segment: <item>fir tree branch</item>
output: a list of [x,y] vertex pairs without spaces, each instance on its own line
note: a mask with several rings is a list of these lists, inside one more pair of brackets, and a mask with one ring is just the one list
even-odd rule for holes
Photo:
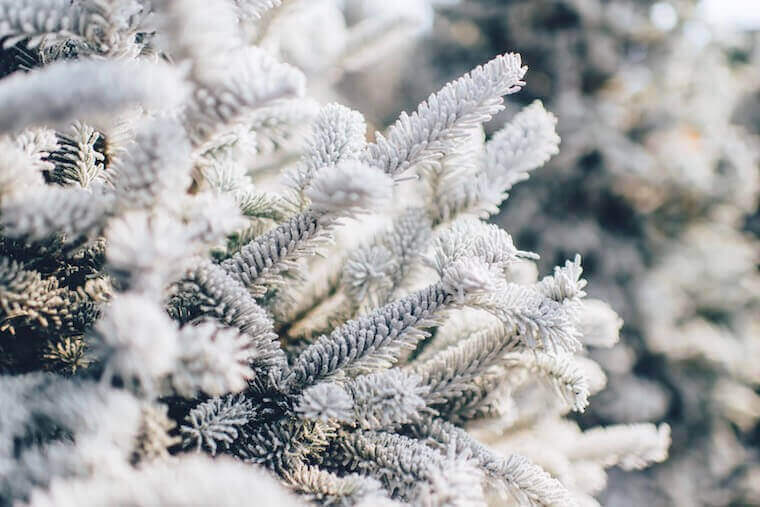
[[312,501],[327,505],[348,506],[364,503],[369,505],[374,502],[381,501],[387,498],[380,483],[372,478],[356,474],[349,474],[340,476],[314,466],[299,464],[285,474],[284,481],[296,491]]
[[111,211],[111,200],[100,192],[74,188],[44,187],[16,197],[2,204],[2,214],[0,218],[5,236],[13,238],[23,238],[30,241],[42,241],[55,235],[62,234],[64,243],[68,245],[77,244],[101,232]]
[[251,401],[246,399],[243,395],[228,395],[228,396],[213,398],[204,402],[193,408],[185,419],[187,424],[180,427],[184,447],[194,446],[198,451],[206,447],[212,455],[216,455],[219,448],[229,449],[242,432],[244,427],[255,415]]
[[446,291],[440,283],[428,287],[378,309],[367,315],[351,321],[333,331],[329,336],[323,336],[303,351],[295,360],[288,374],[282,381],[291,389],[298,389],[313,383],[320,379],[333,375],[346,368],[371,371],[394,362],[403,348],[411,346],[424,336],[417,328],[431,325],[435,314],[454,301],[454,295]]
[[61,136],[60,146],[59,150],[50,156],[49,160],[57,164],[50,176],[53,181],[64,186],[71,185],[77,185],[82,188],[87,188],[104,170],[105,155],[94,147],[102,135],[91,127],[81,122],[75,122],[72,126],[72,133],[71,137],[65,135]]
[[352,252],[346,260],[342,270],[342,284],[356,307],[362,307],[363,303],[374,306],[380,306],[388,303],[393,294],[404,282],[415,260],[421,258],[432,235],[431,223],[421,208],[409,208],[396,219],[390,229],[377,237],[371,243],[361,246]]
[[290,65],[278,62],[263,50],[255,47],[247,47],[238,50],[226,57],[224,72],[210,71],[208,76],[200,77],[198,84],[192,94],[190,103],[185,112],[184,121],[193,144],[199,146],[229,128],[246,122],[248,118],[256,109],[271,105],[274,101],[302,96],[305,88],[305,79],[302,73]]
[[421,385],[428,387],[429,391],[425,396],[425,401],[443,417],[451,417],[455,415],[467,418],[470,408],[487,395],[486,385],[479,381],[491,368],[503,363],[504,354],[519,347],[520,341],[518,334],[510,334],[507,329],[500,326],[481,330],[452,346],[435,354],[426,360],[413,363],[406,368],[422,378]]
[[307,204],[305,193],[318,171],[326,167],[334,166],[344,160],[357,159],[364,148],[366,125],[361,114],[338,104],[329,104],[321,109],[312,126],[311,134],[308,139],[303,155],[298,166],[285,175],[285,181],[295,195],[296,203],[301,209]]
[[333,419],[366,429],[391,429],[396,426],[416,419],[425,407],[425,398],[428,392],[428,387],[421,384],[421,378],[394,368],[373,374],[363,375],[344,383],[330,382],[321,382],[305,390],[296,409],[303,417],[324,420]]
[[[382,482],[392,495],[413,503],[421,496],[435,494],[426,490],[438,474],[451,474],[452,480],[455,473],[466,473],[477,476],[471,469],[467,469],[463,463],[451,459],[418,441],[401,435],[390,433],[359,430],[343,434],[339,442],[340,447],[334,451],[333,459],[348,469],[370,474]],[[471,491],[458,491],[459,497],[466,497]],[[479,488],[479,484],[470,482],[472,488]]]
[[502,109],[502,96],[519,91],[523,83],[522,78],[528,68],[521,66],[520,55],[506,53],[477,68],[433,94],[410,115],[403,113],[385,135],[376,133],[376,142],[368,145],[364,158],[367,163],[378,167],[394,177],[418,163],[434,161],[444,155],[454,153],[470,127],[485,122]]
[[253,299],[246,289],[231,277],[219,266],[206,261],[194,268],[180,284],[180,296],[174,303],[189,309],[197,308],[201,315],[211,315],[227,325],[237,328],[240,332],[250,338],[251,348],[249,363],[257,375],[266,378],[270,375],[275,375],[286,366],[286,360],[273,329],[272,321],[266,313]]
[[115,55],[135,51],[130,47],[135,44],[134,37],[142,8],[139,2],[131,0],[124,2],[89,0],[76,1],[64,0],[3,0],[0,4],[0,39],[4,39],[4,47],[8,47],[23,39],[29,38],[28,46],[37,46],[47,36],[58,38],[76,38],[92,46],[100,53]]
[[519,503],[536,506],[570,506],[576,503],[566,488],[558,481],[523,456],[513,454],[507,457],[502,457],[495,454],[463,430],[443,420],[437,418],[410,427],[409,432],[417,437],[426,439],[437,447],[445,449],[453,446],[457,455],[462,455],[478,463],[490,478],[504,485]]
[[0,102],[9,105],[0,111],[0,133],[17,132],[30,126],[66,124],[76,119],[85,121],[92,120],[92,124],[96,125],[107,116],[139,105],[150,109],[169,110],[178,106],[184,100],[187,89],[180,72],[166,64],[139,61],[83,59],[75,62],[59,62],[32,73],[13,75],[0,81]]

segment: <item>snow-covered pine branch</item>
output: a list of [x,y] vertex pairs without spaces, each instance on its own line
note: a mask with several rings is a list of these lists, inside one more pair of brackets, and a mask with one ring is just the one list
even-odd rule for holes
[[460,142],[472,126],[484,123],[503,108],[502,96],[520,91],[527,68],[522,66],[520,55],[510,53],[499,56],[449,84],[419,105],[417,110],[410,115],[403,113],[386,134],[376,134],[376,142],[368,145],[364,158],[369,163],[380,168],[392,176],[396,176],[419,163],[434,161],[444,155],[455,152]]
[[7,105],[0,112],[0,133],[13,133],[30,126],[57,125],[66,124],[76,119],[90,122],[96,126],[110,115],[138,105],[150,109],[168,111],[175,109],[184,101],[188,89],[181,72],[165,63],[123,60],[83,59],[75,62],[57,62],[37,71],[26,73],[16,73],[0,81],[0,102]]

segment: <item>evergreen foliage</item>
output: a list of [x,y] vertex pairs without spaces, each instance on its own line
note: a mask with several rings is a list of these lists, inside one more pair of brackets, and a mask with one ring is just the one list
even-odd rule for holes
[[[9,149],[0,155],[0,358],[0,505],[174,505],[215,504],[484,505],[503,493],[512,503],[538,505],[592,504],[599,484],[584,480],[589,468],[603,478],[606,467],[640,468],[667,457],[668,425],[619,426],[583,432],[564,415],[584,408],[603,375],[587,354],[586,344],[612,345],[617,339],[618,316],[602,302],[587,305],[579,255],[539,281],[529,275],[537,255],[517,249],[509,233],[485,222],[517,184],[558,152],[557,120],[537,101],[523,109],[498,133],[485,142],[483,124],[504,109],[503,96],[520,91],[527,71],[518,53],[501,54],[450,83],[368,142],[362,114],[332,103],[315,110],[306,99],[305,72],[282,60],[272,39],[305,2],[231,1],[0,0],[0,38],[42,55],[40,69],[18,69],[0,81],[0,143]],[[51,58],[59,44],[80,48],[72,58]],[[297,122],[311,123],[305,134],[277,135]],[[368,35],[379,25],[357,23],[350,33]],[[408,18],[379,19],[388,27],[408,24]],[[481,443],[475,433],[486,430],[492,445]]]

